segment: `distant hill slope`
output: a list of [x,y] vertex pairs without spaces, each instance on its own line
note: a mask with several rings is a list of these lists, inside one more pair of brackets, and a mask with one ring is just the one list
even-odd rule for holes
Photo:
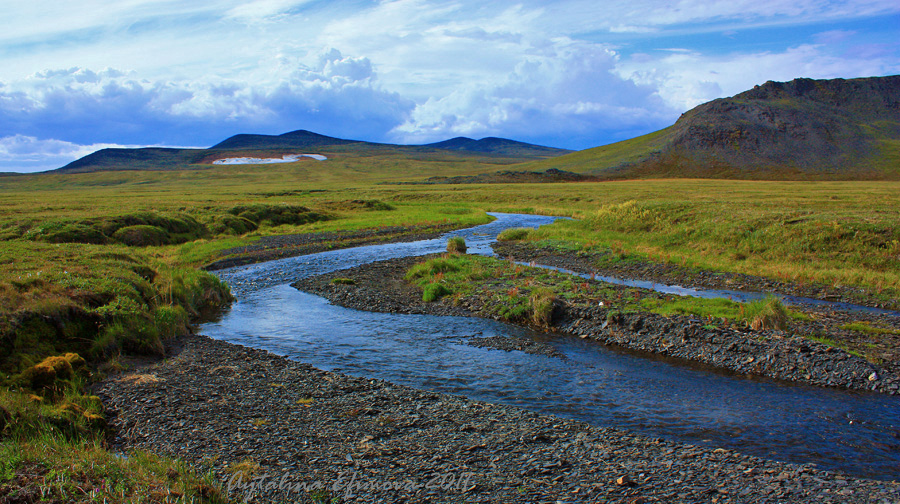
[[544,159],[569,153],[570,151],[498,138],[487,138],[480,140],[461,138],[425,145],[398,145],[349,140],[331,137],[304,130],[299,130],[279,135],[240,134],[231,137],[207,149],[144,148],[134,149],[109,148],[95,152],[54,171],[70,173],[117,170],[170,169],[196,168],[200,165],[211,164],[213,160],[229,157],[280,157],[285,154],[298,153],[318,153],[322,149],[333,152],[395,153],[415,154],[447,152],[492,157],[511,162]]
[[597,175],[606,178],[661,177],[698,177],[768,179],[900,179],[900,76],[822,80],[798,79],[785,83],[771,81],[730,98],[718,99],[701,105],[687,112],[671,127],[637,138],[527,165],[529,169],[559,169]]
[[179,168],[187,165],[199,163],[208,155],[205,149],[145,148],[130,149],[124,148],[108,148],[100,150],[76,160],[54,171],[75,173],[84,172],[116,170],[165,169]]
[[259,149],[310,148],[333,145],[362,144],[369,143],[331,137],[304,130],[298,130],[275,136],[271,135],[241,134],[233,136],[211,147],[210,149],[240,149],[244,150],[253,149]]
[[489,137],[478,140],[465,137],[458,137],[448,140],[424,145],[423,147],[439,149],[508,155],[514,157],[553,157],[571,153],[571,150],[548,147],[495,137]]

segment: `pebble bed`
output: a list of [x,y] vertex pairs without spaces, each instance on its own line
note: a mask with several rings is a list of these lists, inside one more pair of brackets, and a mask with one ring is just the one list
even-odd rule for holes
[[137,447],[178,457],[213,473],[234,496],[252,502],[592,503],[601,502],[648,503],[741,502],[900,503],[900,483],[858,479],[803,466],[764,460],[730,451],[681,444],[493,404],[324,371],[273,354],[199,336],[187,336],[170,358],[106,380],[98,388],[114,429],[113,447],[123,451]]

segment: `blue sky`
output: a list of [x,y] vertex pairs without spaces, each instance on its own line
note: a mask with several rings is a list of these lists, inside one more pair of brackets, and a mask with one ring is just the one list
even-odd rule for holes
[[769,80],[784,81],[799,77],[846,78],[900,74],[900,4],[895,0],[834,1],[830,0],[681,0],[677,2],[646,0],[522,2],[396,0],[392,1],[237,0],[100,0],[27,2],[3,0],[4,29],[0,31],[0,171],[37,171],[56,168],[97,149],[110,146],[208,146],[236,133],[278,134],[302,128],[337,137],[396,143],[426,143],[458,136],[497,136],[578,150],[633,137],[670,125],[685,111],[710,99],[732,95]]

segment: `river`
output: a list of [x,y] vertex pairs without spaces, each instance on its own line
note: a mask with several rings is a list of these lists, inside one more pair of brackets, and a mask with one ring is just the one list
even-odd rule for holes
[[[288,285],[297,279],[385,259],[441,252],[446,248],[446,236],[434,240],[356,247],[216,271],[231,287],[237,301],[215,320],[201,325],[200,332],[211,337],[266,350],[328,370],[519,407],[655,437],[735,450],[760,457],[800,463],[815,463],[820,469],[840,470],[853,476],[895,480],[900,472],[900,399],[876,393],[821,388],[737,375],[660,357],[648,357],[563,335],[542,333],[481,318],[373,313],[337,307],[322,298],[296,290]],[[499,232],[509,227],[535,227],[554,221],[552,217],[493,213],[496,219],[493,223],[447,234],[465,237],[470,253],[491,254],[490,244]],[[469,336],[521,336],[550,344],[567,358],[561,358],[471,347],[464,342]]]

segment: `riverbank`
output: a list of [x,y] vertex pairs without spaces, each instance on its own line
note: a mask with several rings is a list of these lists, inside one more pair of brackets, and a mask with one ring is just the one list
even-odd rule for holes
[[[186,336],[170,358],[104,381],[98,388],[116,433],[113,443],[118,449],[141,448],[175,456],[214,473],[224,483],[232,482],[233,496],[240,491],[258,494],[250,502],[276,502],[283,499],[300,502],[641,502],[895,502],[900,494],[900,483],[858,479],[790,464],[765,460],[721,449],[704,448],[637,436],[616,430],[442,394],[328,372],[269,353],[199,336]],[[236,484],[241,473],[255,477],[257,491]]]
[[[850,303],[876,308],[900,308],[897,301],[887,303],[863,289],[846,286],[839,287],[810,284],[800,284],[749,275],[721,272],[714,272],[685,268],[670,264],[635,260],[610,261],[610,254],[563,252],[548,246],[539,246],[523,242],[497,242],[491,247],[501,257],[555,267],[583,274],[649,281],[661,284],[700,289],[774,293],[840,303]],[[830,306],[807,305],[802,308],[812,318],[808,323],[798,324],[795,331],[809,339],[815,339],[868,358],[894,374],[900,374],[900,317],[868,312],[844,310]]]
[[[651,291],[607,284],[593,280],[576,278],[584,293],[602,291],[605,299],[603,307],[589,293],[567,300],[556,299],[550,325],[542,329],[571,334],[602,343],[701,363],[743,374],[753,374],[782,380],[895,394],[900,393],[900,377],[895,366],[880,366],[845,351],[784,330],[754,329],[736,324],[715,322],[688,315],[660,315],[655,313],[623,311],[615,305],[625,297],[632,306],[639,305],[640,298],[658,300],[666,297]],[[299,289],[319,295],[338,305],[356,309],[394,313],[417,313],[437,315],[488,316],[496,317],[497,301],[520,287],[501,282],[482,282],[478,287],[481,291],[445,298],[438,302],[423,302],[421,291],[402,279],[410,267],[425,258],[420,257],[387,260],[300,280],[291,285]],[[801,327],[823,322],[820,318],[798,322]],[[557,283],[567,282],[566,275],[559,275]],[[525,277],[517,282],[524,284],[531,282],[524,272]]]
[[440,225],[388,226],[375,229],[368,229],[352,231],[318,232],[311,233],[265,236],[253,244],[224,250],[219,253],[222,258],[204,266],[205,270],[212,271],[250,264],[339,249],[391,242],[409,242],[436,238],[448,232],[467,227],[467,225],[444,224]]
[[628,256],[623,259],[611,251],[604,252],[564,251],[552,246],[520,241],[504,241],[493,244],[492,248],[500,257],[510,257],[520,261],[530,261],[587,274],[594,273],[599,276],[638,279],[668,285],[677,285],[690,288],[758,292],[775,292],[786,295],[843,303],[849,303],[881,309],[900,310],[900,300],[890,300],[859,287],[826,285],[813,283],[800,283],[744,274],[684,267],[669,263],[649,261]]

